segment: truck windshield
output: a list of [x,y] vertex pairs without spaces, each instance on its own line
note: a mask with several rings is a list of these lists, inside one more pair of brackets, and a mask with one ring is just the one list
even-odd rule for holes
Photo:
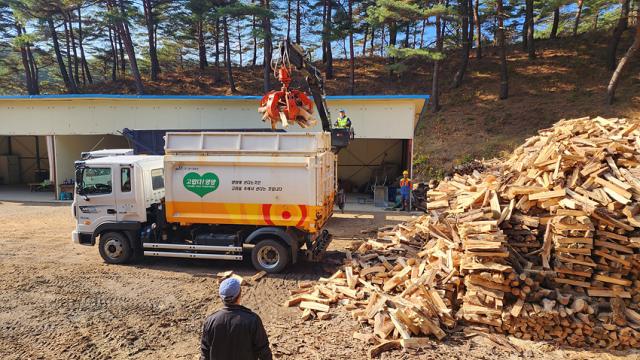
[[111,168],[84,168],[82,174],[82,180],[78,187],[78,192],[83,195],[100,194],[109,194],[112,190],[112,185]]

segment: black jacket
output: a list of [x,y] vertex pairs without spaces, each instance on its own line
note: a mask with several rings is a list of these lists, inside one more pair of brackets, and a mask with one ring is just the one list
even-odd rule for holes
[[256,359],[271,360],[272,356],[266,332],[259,316],[241,305],[227,305],[208,317],[204,323],[201,341],[201,360],[251,360]]

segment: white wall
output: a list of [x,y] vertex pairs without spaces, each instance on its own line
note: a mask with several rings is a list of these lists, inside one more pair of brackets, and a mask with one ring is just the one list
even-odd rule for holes
[[[211,100],[169,99],[96,99],[74,98],[72,99],[0,99],[0,119],[7,120],[0,129],[0,134],[7,135],[65,135],[116,134],[124,128],[139,129],[195,129],[266,128],[271,125],[262,122],[257,111],[259,99]],[[337,99],[328,101],[332,123],[337,117],[339,109],[345,109],[353,124],[358,138],[391,138],[400,139],[413,138],[413,130],[423,105],[424,99]],[[307,129],[291,126],[288,131],[320,131],[322,126],[318,123],[315,127]]]
[[129,147],[124,137],[113,135],[57,135],[54,137],[55,145],[55,159],[57,183],[60,184],[66,179],[73,179],[75,176],[74,162],[80,159],[81,153],[85,151],[107,149],[120,149]]

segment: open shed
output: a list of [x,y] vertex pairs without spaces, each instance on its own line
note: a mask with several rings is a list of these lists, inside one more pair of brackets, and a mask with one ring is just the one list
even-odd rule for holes
[[[25,185],[50,180],[57,198],[63,185],[74,177],[73,164],[83,151],[132,147],[122,134],[123,128],[156,130],[171,129],[230,129],[270,127],[261,121],[257,109],[260,96],[173,96],[91,95],[0,96],[0,184]],[[374,185],[392,185],[403,169],[411,169],[412,145],[415,128],[422,117],[428,100],[428,95],[375,95],[371,96],[328,96],[327,103],[334,122],[339,109],[344,109],[352,121],[356,136],[350,146],[339,153],[338,177],[351,193],[370,193]],[[322,131],[318,123],[315,127],[307,129],[291,126],[286,131]],[[357,202],[367,201],[365,195]]]

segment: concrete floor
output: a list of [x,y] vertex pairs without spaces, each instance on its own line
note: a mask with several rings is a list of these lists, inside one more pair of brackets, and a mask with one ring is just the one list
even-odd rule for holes
[[19,202],[27,202],[50,203],[71,203],[71,201],[66,201],[56,200],[54,192],[47,192],[43,191],[39,192],[31,192],[26,184],[20,185],[4,185],[0,186],[0,201]]

